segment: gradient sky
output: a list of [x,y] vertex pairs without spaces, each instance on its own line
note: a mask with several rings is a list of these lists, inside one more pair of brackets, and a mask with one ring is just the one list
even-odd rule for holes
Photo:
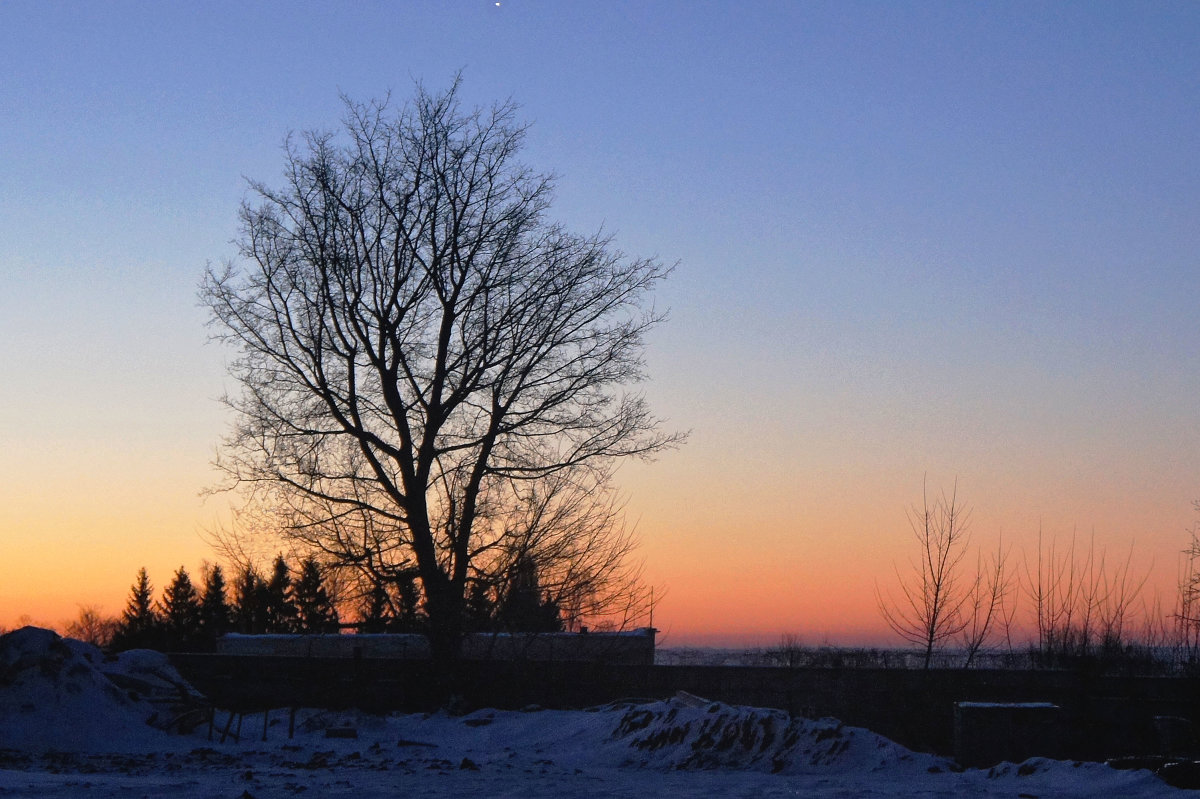
[[1200,488],[1200,3],[605,2],[103,3],[0,0],[0,625],[68,620],[84,602],[117,614],[139,566],[161,587],[174,569],[213,557],[200,533],[223,518],[228,501],[199,495],[217,476],[209,465],[229,418],[216,400],[228,387],[222,349],[209,343],[195,292],[204,265],[231,257],[246,176],[273,182],[282,172],[281,142],[288,131],[337,127],[340,97],[410,96],[414,79],[441,90],[460,69],[469,104],[513,98],[532,125],[524,160],[560,176],[554,215],[576,231],[609,230],[622,250],[680,264],[655,299],[672,317],[649,340],[647,397],[673,428],[692,430],[684,449],[620,471],[650,580],[669,589],[654,618],[670,643],[767,642],[793,631],[810,643],[883,639],[874,592],[912,552],[905,514],[922,489],[958,483],[981,544],[1003,540],[1032,555],[1038,528],[1063,540],[1074,531],[1152,574],[1148,585],[1169,605]]

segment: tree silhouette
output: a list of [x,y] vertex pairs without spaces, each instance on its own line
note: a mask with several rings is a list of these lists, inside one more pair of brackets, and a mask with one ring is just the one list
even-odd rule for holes
[[558,604],[542,593],[535,564],[530,558],[519,561],[512,575],[510,583],[497,609],[497,620],[504,629],[523,632],[554,632],[563,630]]
[[130,590],[130,595],[112,642],[114,649],[151,648],[159,644],[160,630],[160,619],[154,608],[152,586],[146,570],[143,566],[139,571]]
[[362,600],[359,612],[359,620],[358,629],[359,633],[373,634],[387,632],[394,617],[389,596],[386,587],[380,583],[376,582],[370,588]]
[[201,634],[206,648],[213,649],[217,638],[230,631],[232,624],[232,610],[226,596],[227,589],[223,569],[218,563],[209,568],[205,577],[200,613]]
[[164,623],[165,639],[166,648],[170,651],[189,651],[197,645],[200,636],[202,615],[200,597],[185,568],[181,566],[176,572],[172,581],[164,591],[161,612]]
[[959,501],[956,480],[952,491],[931,501],[927,488],[923,486],[922,505],[911,508],[907,516],[919,549],[906,576],[897,569],[900,597],[884,594],[876,587],[877,603],[885,620],[897,635],[922,649],[924,669],[930,668],[934,652],[948,640],[961,636],[970,663],[991,636],[1001,616],[1010,585],[1006,570],[1006,556],[1001,545],[989,565],[980,556],[973,573],[964,562],[970,543],[970,510]]
[[646,296],[669,271],[658,260],[626,258],[604,235],[575,236],[547,219],[553,182],[516,161],[525,137],[511,103],[473,112],[460,109],[457,83],[443,95],[419,89],[410,105],[393,115],[384,104],[347,104],[346,142],[316,132],[288,145],[284,187],[250,184],[260,204],[243,206],[239,264],[208,272],[201,291],[219,336],[240,349],[230,371],[245,390],[230,403],[240,416],[221,463],[232,480],[285,520],[284,532],[298,544],[387,576],[416,563],[435,656],[454,658],[462,628],[468,578],[513,532],[506,520],[525,506],[524,488],[552,478],[602,487],[616,459],[649,456],[681,440],[663,432],[641,397],[624,389],[643,377],[643,340],[662,315],[647,308]]
[[491,631],[494,627],[495,621],[496,605],[491,588],[487,582],[479,579],[471,580],[466,601],[466,627],[469,631],[480,632]]
[[420,593],[416,584],[416,578],[411,570],[398,570],[388,581],[380,578],[369,581],[359,603],[358,624],[359,631],[365,633],[393,632],[400,633],[423,632],[426,628],[425,620],[420,611]]
[[299,632],[312,633],[337,632],[339,624],[338,614],[326,590],[320,567],[316,559],[310,556],[302,560],[298,577],[292,587],[291,597],[296,611],[296,625]]
[[252,566],[247,565],[240,571],[234,587],[233,622],[236,632],[244,634],[260,634],[267,631],[267,606],[265,585],[261,577]]
[[66,625],[65,636],[86,642],[101,648],[107,647],[111,644],[120,626],[120,621],[115,618],[103,615],[98,607],[90,605],[80,605],[77,617]]
[[297,609],[292,599],[292,582],[289,568],[283,555],[278,555],[273,563],[271,575],[263,587],[265,618],[265,631],[271,633],[289,633],[297,631]]
[[396,617],[392,626],[397,632],[417,632],[425,629],[425,621],[420,610],[420,594],[416,581],[416,575],[410,570],[398,572],[393,580],[395,599]]

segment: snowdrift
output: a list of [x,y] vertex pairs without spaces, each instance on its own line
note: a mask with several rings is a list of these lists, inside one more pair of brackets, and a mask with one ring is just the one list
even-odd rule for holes
[[643,766],[680,769],[694,768],[751,769],[790,774],[829,771],[880,771],[928,772],[952,769],[952,761],[928,755],[918,754],[868,730],[846,726],[834,718],[815,720],[795,718],[780,710],[735,706],[703,700],[684,694],[673,700],[627,709],[611,736],[631,748],[631,761]]
[[170,748],[163,730],[188,730],[204,716],[204,700],[176,672],[162,653],[135,650],[107,658],[97,647],[71,639],[64,639],[49,630],[26,627],[0,637],[0,748],[34,751],[143,751],[149,747]]

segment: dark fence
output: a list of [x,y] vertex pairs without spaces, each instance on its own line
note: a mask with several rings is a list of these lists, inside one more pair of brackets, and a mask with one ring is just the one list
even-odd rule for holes
[[530,704],[562,708],[591,706],[625,698],[666,698],[680,690],[728,703],[778,708],[809,717],[833,716],[850,725],[866,727],[915,749],[952,754],[955,702],[1050,702],[1060,707],[1051,751],[1037,752],[1046,756],[1085,759],[1156,753],[1155,716],[1172,716],[1200,722],[1200,682],[1193,678],[1098,675],[1067,671],[850,669],[717,666],[637,666],[579,662],[461,661],[451,671],[439,670],[431,661],[181,654],[170,656],[181,673],[219,707],[249,711],[291,706],[354,707],[376,712],[433,710],[452,702],[465,707],[519,708]]

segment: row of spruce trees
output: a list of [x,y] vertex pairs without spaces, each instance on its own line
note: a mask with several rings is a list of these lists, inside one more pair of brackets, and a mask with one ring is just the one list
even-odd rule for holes
[[303,559],[295,577],[283,556],[274,560],[270,576],[264,577],[252,568],[246,568],[236,577],[231,591],[221,565],[208,568],[201,588],[197,587],[184,567],[179,567],[157,603],[153,597],[153,588],[146,568],[140,569],[130,591],[130,597],[112,638],[112,649],[149,648],[164,651],[214,651],[218,637],[230,632],[254,634],[271,633],[336,632],[339,628],[338,613],[328,593],[319,564],[312,558]]
[[[250,566],[239,571],[231,587],[220,564],[206,568],[202,586],[197,587],[184,567],[179,568],[157,602],[145,567],[138,572],[126,606],[112,636],[110,647],[117,651],[134,648],[198,652],[215,651],[217,638],[229,632],[248,634],[285,633],[331,633],[350,626],[363,633],[400,632],[425,632],[426,620],[420,609],[419,591],[412,576],[374,584],[351,610],[355,621],[343,625],[320,563],[313,557],[303,559],[294,573],[283,556],[277,556],[267,577]],[[518,563],[501,597],[494,587],[478,582],[473,584],[466,603],[466,628],[472,631],[498,631],[550,632],[563,630],[559,606],[541,591],[534,567]]]

